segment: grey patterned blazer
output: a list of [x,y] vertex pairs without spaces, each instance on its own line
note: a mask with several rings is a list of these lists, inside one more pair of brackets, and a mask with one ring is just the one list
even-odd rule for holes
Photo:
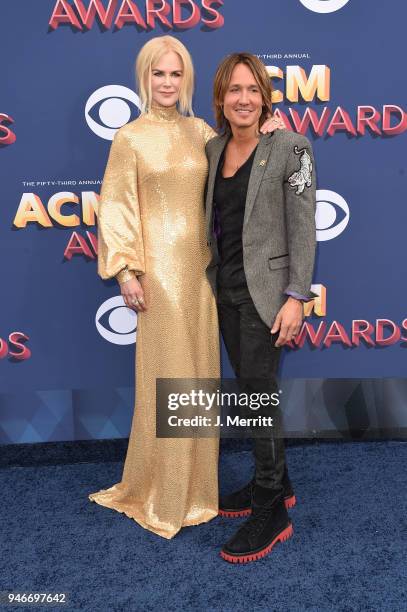
[[[286,130],[277,130],[271,134],[261,136],[254,159],[248,186],[242,236],[244,269],[250,294],[262,320],[270,327],[275,317],[287,298],[286,291],[291,291],[310,298],[315,296],[310,290],[314,263],[316,240],[315,214],[316,204],[316,180],[312,148],[308,138]],[[219,256],[213,229],[214,208],[213,197],[217,166],[228,137],[224,135],[215,137],[206,144],[206,151],[209,162],[209,172],[206,193],[206,219],[207,239],[212,251],[212,260],[207,269],[207,274],[213,290],[216,294],[216,275]]]

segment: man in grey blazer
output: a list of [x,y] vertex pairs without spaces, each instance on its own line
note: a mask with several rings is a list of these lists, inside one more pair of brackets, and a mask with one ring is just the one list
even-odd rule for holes
[[[271,134],[261,135],[259,130],[271,109],[271,83],[264,66],[258,58],[247,53],[229,55],[217,69],[214,86],[214,107],[220,135],[207,143],[209,166],[206,200],[206,216],[208,243],[212,252],[212,260],[207,270],[208,278],[217,297],[220,327],[234,372],[246,390],[276,393],[278,389],[276,377],[281,348],[299,332],[303,316],[303,301],[315,296],[310,290],[315,252],[315,172],[312,148],[307,138],[286,130],[277,130]],[[267,555],[276,543],[292,536],[292,525],[286,509],[296,504],[285,463],[284,442],[280,426],[280,414],[262,409],[262,415],[273,414],[273,432],[254,438],[255,477],[242,489],[220,498],[220,514],[226,516],[251,516],[223,547],[220,555],[229,562],[248,562]]]

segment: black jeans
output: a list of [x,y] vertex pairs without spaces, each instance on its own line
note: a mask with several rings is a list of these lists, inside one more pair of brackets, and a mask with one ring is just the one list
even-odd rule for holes
[[[278,391],[278,386],[276,378],[281,348],[273,346],[279,333],[271,335],[270,329],[261,319],[256,309],[246,285],[235,288],[227,288],[218,286],[218,295],[217,299],[220,328],[230,361],[237,378],[246,380],[257,379],[257,388],[253,388],[252,392],[261,392],[274,393]],[[281,493],[282,489],[282,480],[285,468],[285,454],[281,423],[281,413],[279,409],[273,408],[272,413],[274,421],[273,434],[266,438],[254,438],[255,478],[256,484],[266,488],[270,488]]]

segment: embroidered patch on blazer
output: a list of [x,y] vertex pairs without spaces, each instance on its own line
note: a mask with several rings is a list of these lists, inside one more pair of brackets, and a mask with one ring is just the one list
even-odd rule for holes
[[311,158],[309,154],[305,148],[299,150],[297,146],[294,147],[294,152],[296,155],[300,155],[300,169],[292,173],[290,177],[287,180],[291,187],[296,189],[295,194],[299,195],[303,193],[306,187],[310,187],[312,183],[312,172],[313,166]]

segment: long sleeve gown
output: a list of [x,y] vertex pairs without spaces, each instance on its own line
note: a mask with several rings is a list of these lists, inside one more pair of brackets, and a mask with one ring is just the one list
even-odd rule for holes
[[181,116],[174,108],[155,108],[119,129],[113,140],[103,181],[98,212],[98,274],[104,279],[120,275],[125,268],[138,275],[144,291],[147,311],[138,314],[136,349],[136,398],[128,448],[121,482],[88,496],[91,501],[124,513],[145,528],[166,538],[171,538],[183,527],[208,521],[218,514],[218,438],[157,438],[155,429],[156,419],[156,378],[219,378],[219,340],[216,305],[205,271],[210,259],[204,228],[204,190],[208,167],[204,144],[216,134],[202,119]]

